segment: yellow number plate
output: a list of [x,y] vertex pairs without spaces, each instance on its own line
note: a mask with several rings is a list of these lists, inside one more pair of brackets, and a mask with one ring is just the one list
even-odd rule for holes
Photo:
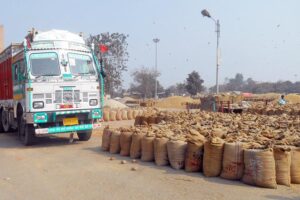
[[63,125],[66,126],[73,125],[77,125],[78,123],[78,118],[76,117],[72,118],[64,118],[63,121]]

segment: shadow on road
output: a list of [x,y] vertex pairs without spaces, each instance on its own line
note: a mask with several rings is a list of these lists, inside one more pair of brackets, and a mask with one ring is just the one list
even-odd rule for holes
[[73,143],[69,143],[69,136],[68,134],[58,135],[52,135],[50,136],[48,135],[44,137],[37,137],[36,136],[34,145],[30,146],[24,146],[21,142],[18,137],[17,132],[14,132],[10,133],[0,133],[0,148],[34,148],[49,147],[53,147],[65,145],[76,145],[81,143],[79,141],[76,137],[76,135],[74,135],[74,139]]
[[[185,170],[176,170],[170,167],[170,165],[166,166],[158,166],[153,162],[144,162],[139,159],[136,159],[138,164],[138,165],[148,167],[146,168],[151,168],[162,171],[166,174],[172,174],[185,175],[187,176],[200,178],[208,182],[210,182],[223,185],[232,185],[240,187],[248,188],[249,190],[249,186],[239,181],[235,181],[223,179],[219,177],[205,177],[202,172],[195,173],[187,172],[183,171]],[[126,160],[129,164],[132,160],[134,160],[129,157],[121,156],[118,154],[111,154],[108,152],[101,150],[100,146],[95,147],[91,147],[83,148],[83,150],[91,151],[97,154],[99,154],[103,156],[107,156],[108,161],[110,157],[114,157],[116,161],[117,160],[121,161],[122,160]],[[251,187],[252,188],[263,189],[265,188]],[[186,181],[190,181],[188,178]]]

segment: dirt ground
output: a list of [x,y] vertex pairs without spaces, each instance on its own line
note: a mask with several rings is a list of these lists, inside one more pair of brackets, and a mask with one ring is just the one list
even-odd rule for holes
[[[6,134],[0,134],[0,200],[61,200],[59,199],[68,200],[93,200],[136,199],[140,200],[161,199],[168,200],[187,199],[236,200],[247,199],[251,200],[255,199],[278,200],[300,200],[300,185],[292,185],[292,187],[278,186],[278,189],[265,189],[246,185],[237,181],[229,181],[219,178],[206,178],[200,173],[186,173],[182,170],[177,171],[169,167],[158,167],[153,163],[147,163],[139,161],[136,163],[131,163],[131,159],[107,153],[100,150],[101,140],[101,135],[99,131],[87,142],[80,142],[76,140],[70,145],[68,135],[63,135],[56,137],[39,138],[38,142],[35,146],[27,147],[22,146],[14,133]],[[121,122],[113,122],[109,123],[112,127],[132,125],[133,121],[125,121]],[[120,164],[121,160],[126,160],[127,164]],[[137,167],[137,171],[132,171],[131,167]],[[110,160],[111,155],[116,159]]]

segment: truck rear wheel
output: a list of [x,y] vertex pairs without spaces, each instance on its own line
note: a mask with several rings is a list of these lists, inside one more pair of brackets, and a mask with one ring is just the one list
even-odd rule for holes
[[80,141],[87,141],[91,138],[92,132],[92,130],[87,130],[89,131],[83,131],[77,132],[77,135]]
[[8,132],[10,127],[8,117],[8,112],[2,109],[1,108],[0,115],[0,132]]
[[26,146],[32,145],[34,143],[35,137],[35,130],[32,124],[26,124],[26,123],[22,116],[19,116],[18,119],[18,131],[19,137],[22,143]]

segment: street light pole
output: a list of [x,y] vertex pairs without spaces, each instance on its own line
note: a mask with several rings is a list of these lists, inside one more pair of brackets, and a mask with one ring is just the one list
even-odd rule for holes
[[216,20],[212,17],[211,16],[208,11],[204,9],[204,10],[201,11],[201,14],[205,17],[211,18],[214,21],[216,29],[217,36],[217,40],[216,55],[216,94],[220,93],[219,92],[219,74],[220,58],[219,60],[220,54],[219,46],[220,32],[220,25],[219,20]]
[[161,41],[157,38],[156,38],[154,39],[153,40],[154,44],[155,42],[155,74],[156,72],[155,79],[155,99],[158,99],[157,92],[157,50],[158,42]]

